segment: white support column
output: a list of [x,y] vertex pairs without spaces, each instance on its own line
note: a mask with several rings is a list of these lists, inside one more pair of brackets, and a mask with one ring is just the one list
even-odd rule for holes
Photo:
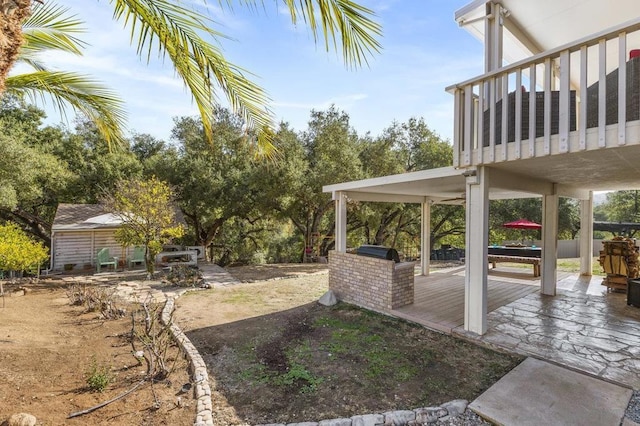
[[593,267],[593,192],[589,192],[589,199],[584,200],[580,200],[580,232],[579,236],[580,248],[580,271],[581,275],[591,276]]
[[336,192],[332,195],[335,202],[335,250],[342,253],[346,252],[346,240],[347,218],[347,195],[341,192]]
[[558,223],[558,208],[559,198],[554,184],[554,190],[552,195],[544,195],[542,205],[543,209],[542,232],[542,268],[541,293],[547,295],[556,295],[557,273],[557,245]]
[[503,51],[503,26],[502,7],[499,3],[488,2],[486,5],[485,34],[485,72],[490,72],[502,67]]
[[429,276],[430,258],[430,243],[431,213],[431,200],[427,199],[421,204],[421,275],[425,276]]
[[466,259],[465,272],[465,302],[464,325],[465,330],[473,332],[480,335],[485,333],[487,329],[487,269],[489,198],[489,170],[485,167],[479,167],[474,174],[467,176],[466,183],[466,244],[465,255]]

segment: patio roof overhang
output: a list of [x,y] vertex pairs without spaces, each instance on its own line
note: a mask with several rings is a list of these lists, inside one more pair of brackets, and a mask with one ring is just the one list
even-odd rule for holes
[[[511,63],[580,39],[607,29],[636,17],[638,12],[638,0],[617,0],[613,3],[599,0],[539,0],[533,1],[511,0],[475,0],[455,12],[455,19],[458,24],[480,40],[484,40],[485,31],[484,18],[486,14],[486,4],[491,2],[501,4],[506,11],[504,18],[504,29],[503,49],[505,59]],[[618,48],[611,45],[609,50]],[[612,50],[611,55],[617,54]]]
[[[346,194],[349,199],[359,201],[383,202],[419,203],[430,202],[437,204],[464,204],[466,197],[466,176],[471,172],[449,167],[431,169],[367,179],[323,186],[323,192],[335,194],[339,192]],[[491,188],[489,199],[510,199],[539,197],[541,193],[500,188]]]

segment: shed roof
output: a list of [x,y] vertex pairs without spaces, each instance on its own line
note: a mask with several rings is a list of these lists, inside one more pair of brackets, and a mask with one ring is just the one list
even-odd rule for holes
[[[117,216],[107,211],[103,205],[99,204],[79,204],[59,203],[53,223],[51,231],[72,230],[80,231],[84,230],[107,229],[113,229],[117,228],[122,224],[122,220]],[[175,218],[175,222],[182,224],[186,224],[184,217],[180,209],[174,205]]]
[[105,210],[103,205],[99,204],[75,204],[61,203],[58,207],[52,226],[52,231],[69,230],[87,230],[116,228],[122,223],[119,219]]

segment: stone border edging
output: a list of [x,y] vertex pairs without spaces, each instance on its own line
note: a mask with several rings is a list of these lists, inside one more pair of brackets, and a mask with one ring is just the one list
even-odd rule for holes
[[276,423],[261,425],[259,426],[367,426],[390,425],[424,425],[433,424],[439,421],[447,421],[463,414],[467,408],[468,400],[457,399],[443,404],[437,407],[429,407],[419,408],[412,410],[403,410],[391,411],[380,414],[375,414],[357,415],[350,418],[343,418],[324,420],[317,422],[307,422],[283,424],[284,423]]
[[193,426],[214,426],[212,412],[211,389],[209,384],[207,368],[205,363],[198,351],[181,329],[171,320],[171,315],[174,309],[175,298],[167,298],[161,316],[161,320],[165,325],[169,324],[171,333],[178,344],[182,351],[189,361],[192,379],[195,384],[195,396],[197,404],[196,411],[196,419]]

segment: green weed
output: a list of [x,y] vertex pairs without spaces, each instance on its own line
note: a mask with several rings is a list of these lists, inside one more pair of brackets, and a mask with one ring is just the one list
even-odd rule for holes
[[89,368],[86,373],[87,376],[86,379],[87,384],[90,390],[99,392],[103,392],[107,387],[113,380],[113,377],[111,373],[111,366],[104,364],[98,364],[94,356]]

